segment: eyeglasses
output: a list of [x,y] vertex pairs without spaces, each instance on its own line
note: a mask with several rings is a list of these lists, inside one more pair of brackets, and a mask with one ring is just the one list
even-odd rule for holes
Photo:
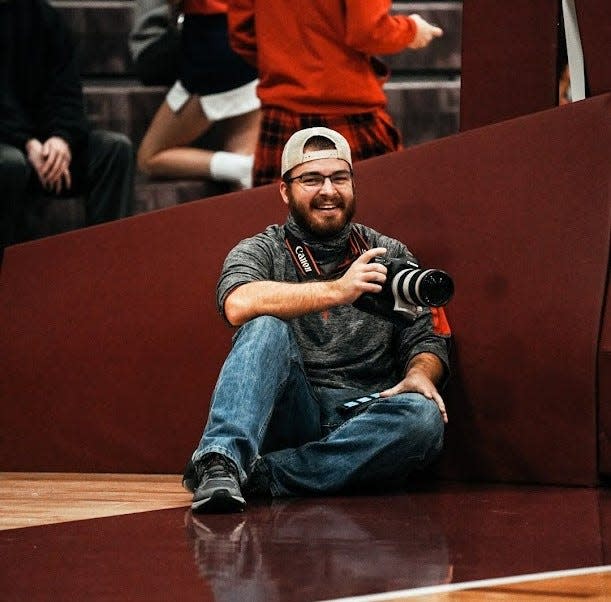
[[285,180],[289,183],[296,181],[305,189],[313,190],[321,188],[324,184],[326,179],[328,178],[333,186],[340,187],[348,185],[352,180],[352,172],[347,170],[341,170],[328,175],[324,175],[317,172],[307,172],[291,178]]

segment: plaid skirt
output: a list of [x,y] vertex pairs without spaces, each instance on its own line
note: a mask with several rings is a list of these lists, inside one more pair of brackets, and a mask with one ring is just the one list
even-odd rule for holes
[[254,187],[278,181],[281,177],[280,170],[282,151],[287,140],[295,131],[309,127],[322,126],[338,131],[346,138],[351,148],[353,162],[395,151],[401,149],[401,138],[388,113],[382,109],[371,112],[343,115],[308,114],[296,113],[275,107],[264,107],[261,126],[255,155],[253,181]]

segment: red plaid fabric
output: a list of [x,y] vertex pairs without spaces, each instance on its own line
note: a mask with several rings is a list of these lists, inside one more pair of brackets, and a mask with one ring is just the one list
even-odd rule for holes
[[278,181],[281,177],[280,170],[282,151],[287,140],[295,131],[309,127],[322,126],[338,131],[346,138],[351,148],[353,162],[401,149],[401,140],[399,132],[394,126],[390,116],[383,108],[372,112],[344,115],[298,114],[275,107],[264,107],[263,115],[255,157],[253,181],[254,187]]

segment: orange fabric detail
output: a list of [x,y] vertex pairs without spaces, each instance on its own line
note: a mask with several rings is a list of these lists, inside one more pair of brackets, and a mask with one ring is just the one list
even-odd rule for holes
[[444,309],[441,306],[436,308],[431,308],[431,313],[432,319],[433,329],[435,333],[441,336],[451,336],[451,328]]
[[227,13],[227,0],[184,0],[182,7],[183,12],[186,14],[212,14]]

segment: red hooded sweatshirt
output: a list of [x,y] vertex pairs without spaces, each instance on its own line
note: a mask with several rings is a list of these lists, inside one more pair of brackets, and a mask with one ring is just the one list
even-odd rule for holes
[[228,13],[231,43],[235,51],[258,69],[260,80],[258,94],[264,106],[276,106],[299,113],[345,114],[367,112],[386,105],[386,97],[382,88],[386,74],[377,71],[371,58],[377,55],[392,54],[403,50],[414,38],[417,26],[410,17],[390,15],[391,0],[228,0]]

